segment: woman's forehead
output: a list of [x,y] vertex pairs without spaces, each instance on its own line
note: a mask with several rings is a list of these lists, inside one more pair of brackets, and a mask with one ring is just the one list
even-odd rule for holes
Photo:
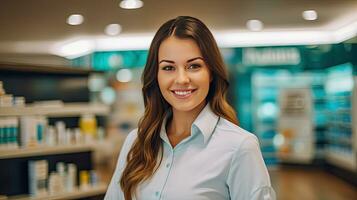
[[162,42],[159,48],[158,57],[159,61],[163,59],[167,60],[178,61],[186,61],[195,57],[202,57],[201,51],[200,50],[196,42],[192,39],[182,39],[172,36]]

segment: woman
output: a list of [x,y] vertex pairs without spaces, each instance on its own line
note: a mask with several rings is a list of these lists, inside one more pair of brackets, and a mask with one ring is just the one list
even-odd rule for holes
[[225,97],[228,86],[227,74],[217,45],[210,31],[200,20],[192,17],[181,16],[167,22],[160,27],[150,46],[147,63],[142,76],[143,86],[142,90],[145,107],[145,112],[139,123],[139,127],[129,134],[122,148],[116,169],[105,197],[108,200],[154,199],[181,200],[224,200],[228,199],[241,200],[268,200],[275,199],[275,194],[271,186],[268,173],[260,152],[258,142],[255,136],[239,127],[234,110],[227,102]]

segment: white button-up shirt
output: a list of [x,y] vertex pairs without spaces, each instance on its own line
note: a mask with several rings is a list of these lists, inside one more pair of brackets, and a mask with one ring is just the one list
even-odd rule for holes
[[[225,119],[219,117],[213,113],[208,103],[193,123],[191,127],[191,135],[183,140],[173,148],[172,147],[167,136],[165,127],[167,116],[163,122],[160,135],[163,143],[163,154],[162,163],[150,179],[144,182],[139,185],[136,194],[136,200],[250,200],[276,200],[275,193],[271,186],[269,175],[262,157],[256,136],[244,130]],[[129,134],[122,148],[116,169],[106,194],[105,200],[124,200],[124,196],[119,183],[121,174],[125,167],[127,154],[137,136],[137,128]]]

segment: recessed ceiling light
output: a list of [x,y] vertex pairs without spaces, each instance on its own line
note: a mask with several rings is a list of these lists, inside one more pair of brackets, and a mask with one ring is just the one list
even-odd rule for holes
[[105,31],[106,34],[112,36],[118,35],[121,31],[122,29],[120,25],[118,24],[110,24],[106,26]]
[[316,20],[318,16],[316,11],[314,10],[305,10],[307,11],[303,11],[302,15],[304,19],[309,21]]
[[138,0],[122,0],[119,5],[120,5],[121,8],[126,9],[137,9],[142,7],[144,3],[142,2],[144,1]]
[[83,23],[84,19],[84,17],[82,15],[78,14],[74,14],[70,15],[67,19],[67,24],[72,25],[79,25]]
[[247,28],[252,31],[261,31],[263,28],[263,23],[259,20],[253,19],[255,20],[248,20],[246,24]]
[[71,59],[85,55],[90,54],[95,48],[95,44],[93,41],[84,39],[79,40],[70,42],[68,42],[64,43],[66,44],[59,44],[59,46],[57,47],[53,47],[54,49],[54,51],[56,51],[58,55],[63,55],[70,59]]
[[[269,46],[305,45],[315,45],[340,43],[356,36],[357,32],[357,20],[347,25],[340,23],[328,30],[323,29],[313,30],[309,29],[303,30],[288,30],[281,29],[257,32],[229,31],[213,32],[220,48],[225,48],[244,47]],[[72,42],[59,43],[51,48],[51,52],[54,54],[71,59],[86,55],[94,51],[107,51],[130,50],[144,50],[149,48],[155,33],[153,32],[146,32],[148,33],[132,34],[121,34],[116,37],[102,37],[88,38],[83,41],[78,41],[72,40]],[[39,45],[34,43],[30,47],[34,46]],[[22,43],[17,45],[21,46],[21,50],[23,45]]]

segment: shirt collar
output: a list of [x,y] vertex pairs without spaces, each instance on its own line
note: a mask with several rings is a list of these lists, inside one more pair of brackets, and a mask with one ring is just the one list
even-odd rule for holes
[[[219,118],[212,110],[209,103],[207,103],[203,110],[200,113],[194,121],[191,127],[191,136],[194,132],[194,127],[192,126],[196,126],[201,134],[203,135],[204,139],[204,143],[206,144],[210,138],[218,122]],[[166,124],[167,120],[172,114],[171,108],[166,114],[165,116],[161,127],[160,136],[165,142],[169,143],[169,141],[166,132]]]

